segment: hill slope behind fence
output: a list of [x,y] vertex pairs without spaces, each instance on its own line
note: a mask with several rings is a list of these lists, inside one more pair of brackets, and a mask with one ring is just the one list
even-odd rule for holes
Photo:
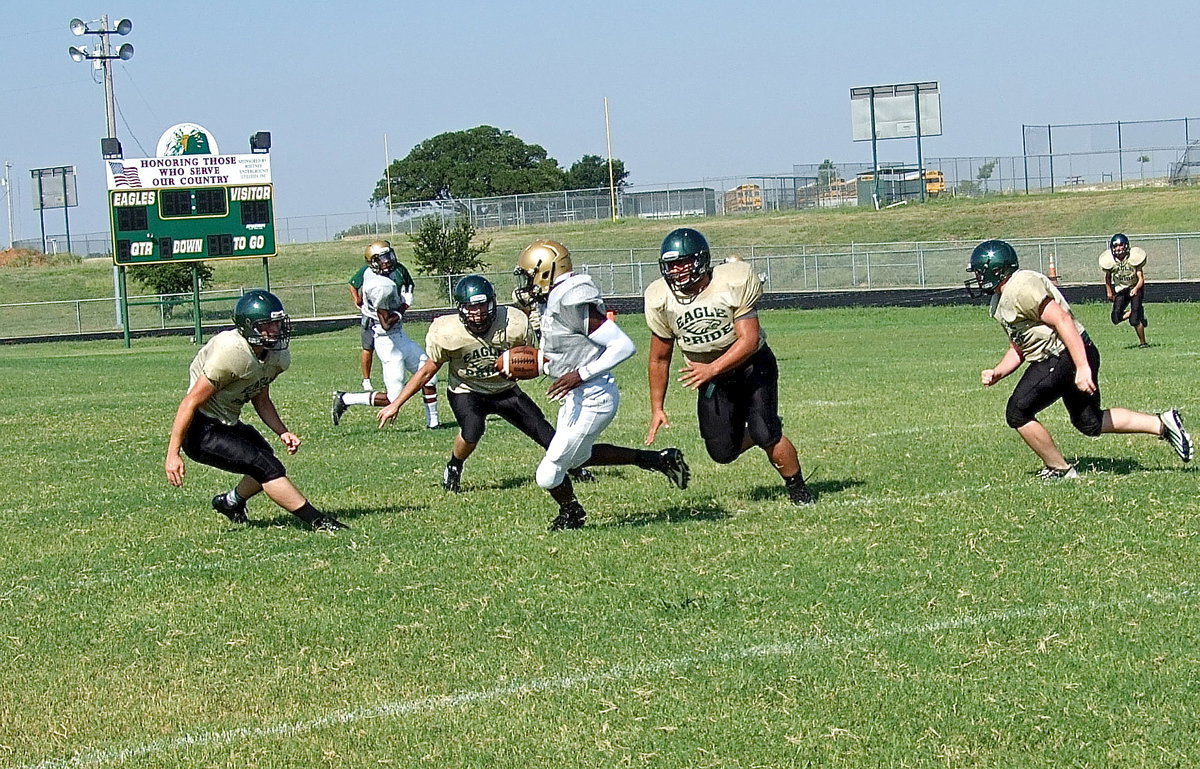
[[[907,242],[833,245],[759,245],[714,247],[713,263],[732,258],[746,261],[762,276],[766,292],[796,294],[796,306],[805,306],[804,293],[909,289],[961,289],[967,276],[965,270],[974,242]],[[113,297],[0,305],[0,339],[105,333],[119,330]],[[607,297],[637,299],[659,275],[657,249],[582,249],[574,252],[577,268],[591,274]],[[1052,261],[1063,284],[1102,284],[1097,258],[1106,246],[1106,237],[1081,237],[1013,240],[1024,267],[1048,273]],[[1200,281],[1200,233],[1131,235],[1131,239],[1150,254],[1146,270],[1148,282]],[[287,284],[284,264],[273,269],[278,281],[272,287],[296,320],[350,318],[345,282],[322,284]],[[133,296],[130,301],[161,300],[156,304],[130,306],[130,322],[133,333],[193,328],[189,295]],[[438,311],[450,309],[446,298],[459,275],[417,276],[415,311]],[[229,298],[228,304],[208,300],[201,305],[204,324],[225,324],[241,288],[203,292],[204,299]],[[513,279],[508,269],[487,274],[503,303],[509,297]]]

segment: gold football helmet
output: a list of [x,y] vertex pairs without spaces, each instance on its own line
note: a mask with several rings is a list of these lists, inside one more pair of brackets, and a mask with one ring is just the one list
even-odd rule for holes
[[548,294],[551,286],[557,278],[573,270],[570,253],[564,245],[552,240],[537,240],[525,248],[518,257],[518,263],[514,271],[517,283],[516,300],[521,303],[528,302],[544,301]]
[[371,269],[378,274],[387,275],[394,271],[398,262],[396,255],[389,241],[385,240],[377,240],[367,246],[364,257]]

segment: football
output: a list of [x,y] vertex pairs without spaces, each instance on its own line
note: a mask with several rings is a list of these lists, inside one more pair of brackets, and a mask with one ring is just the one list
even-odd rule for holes
[[540,349],[530,346],[517,346],[504,351],[496,360],[496,369],[507,378],[517,380],[526,380],[536,378],[542,374]]

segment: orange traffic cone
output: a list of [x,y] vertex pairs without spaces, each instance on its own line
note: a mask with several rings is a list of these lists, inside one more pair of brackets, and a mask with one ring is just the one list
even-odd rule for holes
[[1047,276],[1053,284],[1057,286],[1060,283],[1055,260],[1053,253],[1049,257],[1049,264]]

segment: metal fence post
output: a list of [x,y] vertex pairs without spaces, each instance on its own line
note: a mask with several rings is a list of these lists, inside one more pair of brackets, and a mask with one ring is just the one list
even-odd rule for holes
[[77,333],[82,333],[82,327],[81,306],[79,301],[76,301],[75,303],[77,326]]
[[314,284],[310,286],[311,296],[312,313],[312,317],[317,317],[316,285]]

